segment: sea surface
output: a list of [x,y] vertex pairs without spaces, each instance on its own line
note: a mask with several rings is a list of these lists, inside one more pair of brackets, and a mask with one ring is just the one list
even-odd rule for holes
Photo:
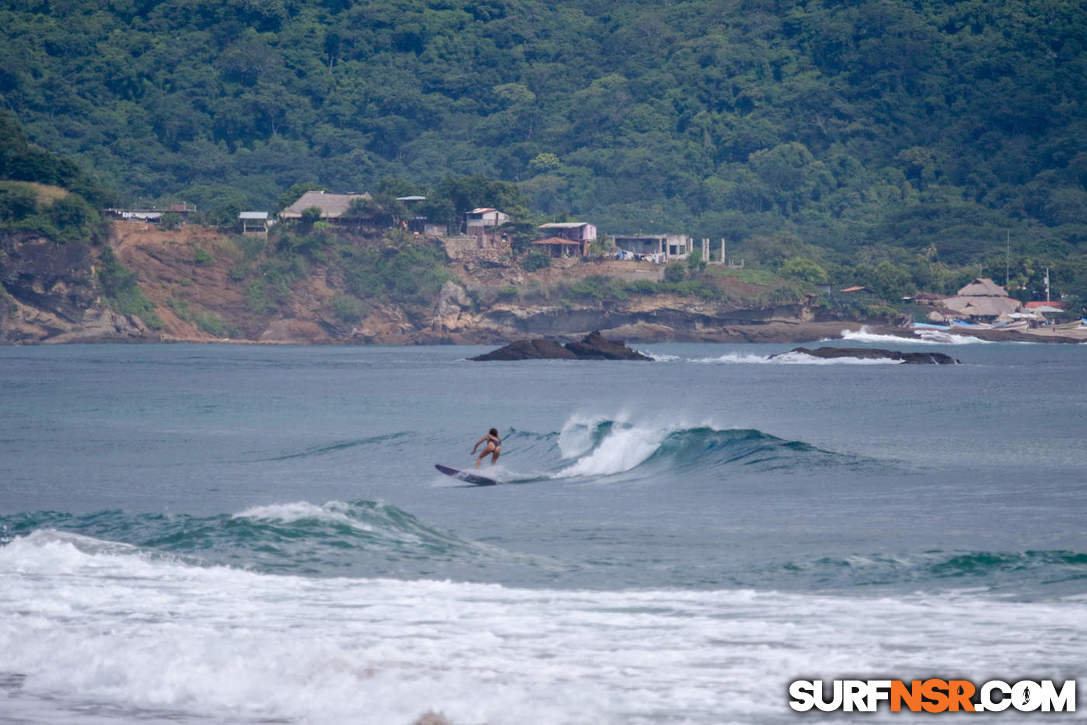
[[[362,723],[409,725],[430,711],[456,725],[655,723],[929,722],[931,715],[797,715],[788,709],[787,682],[796,679],[872,678],[1078,679],[1083,700],[1087,673],[1087,346],[1000,343],[925,344],[856,334],[834,344],[946,352],[962,364],[933,366],[769,356],[791,345],[645,345],[654,362],[470,362],[484,347],[45,346],[0,348],[0,723]],[[503,457],[483,470],[502,484],[475,488],[438,473],[433,464],[472,467],[471,446],[493,426],[503,438]],[[1037,715],[1039,721],[1084,722],[1076,713]]]

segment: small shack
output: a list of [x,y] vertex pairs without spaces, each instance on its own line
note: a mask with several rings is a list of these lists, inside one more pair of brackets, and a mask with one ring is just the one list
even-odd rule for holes
[[547,251],[550,257],[554,258],[569,257],[586,256],[588,249],[588,243],[566,239],[559,237],[551,237],[534,241],[533,240],[532,244]]
[[540,225],[538,228],[552,235],[553,237],[576,242],[587,243],[597,240],[597,229],[593,224],[582,222],[557,222]]
[[407,216],[402,221],[402,225],[413,234],[427,236],[444,236],[448,234],[448,225],[431,222],[426,215],[420,213],[420,207],[427,197],[420,195],[409,195],[395,198],[408,210]]
[[465,230],[468,235],[482,238],[493,233],[496,228],[509,221],[508,215],[494,208],[476,208],[466,213],[465,222]]
[[242,231],[242,235],[255,236],[267,236],[269,228],[269,212],[265,211],[244,211],[239,213],[239,219],[241,223]]

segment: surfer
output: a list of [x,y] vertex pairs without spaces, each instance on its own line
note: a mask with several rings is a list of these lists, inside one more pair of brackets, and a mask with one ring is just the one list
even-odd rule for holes
[[488,433],[476,443],[471,452],[474,456],[479,445],[486,442],[485,446],[481,454],[476,460],[475,467],[479,469],[481,461],[490,453],[492,456],[491,464],[496,464],[501,452],[501,441],[498,435],[497,429],[491,428]]

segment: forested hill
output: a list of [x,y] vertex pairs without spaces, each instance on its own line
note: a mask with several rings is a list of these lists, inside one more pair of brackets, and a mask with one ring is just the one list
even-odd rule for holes
[[269,208],[290,185],[313,180],[333,190],[418,191],[449,175],[476,174],[519,182],[532,209],[545,216],[583,216],[608,231],[660,230],[731,239],[752,260],[772,265],[796,254],[845,265],[863,245],[865,260],[988,265],[1003,268],[1005,235],[1010,233],[1021,283],[1036,284],[1042,262],[1063,261],[1065,277],[1087,276],[1082,256],[1087,239],[1087,13],[1082,2],[1014,0],[1000,2],[697,0],[685,2],[394,0],[10,0],[0,12],[0,94],[38,145],[79,158],[128,199],[188,200],[205,209]]

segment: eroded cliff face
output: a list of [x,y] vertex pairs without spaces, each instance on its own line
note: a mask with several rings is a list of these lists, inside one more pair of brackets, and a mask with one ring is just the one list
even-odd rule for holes
[[[632,341],[755,341],[816,339],[823,331],[802,306],[748,307],[733,303],[701,301],[672,295],[633,295],[624,301],[576,303],[561,299],[526,303],[495,292],[512,287],[546,289],[564,280],[591,275],[617,276],[632,280],[659,278],[662,269],[625,263],[557,266],[529,273],[504,260],[450,259],[447,268],[450,274],[432,305],[395,304],[388,300],[370,299],[352,315],[337,308],[346,288],[343,272],[330,265],[310,264],[305,275],[285,286],[273,280],[239,274],[245,253],[236,241],[209,229],[187,226],[173,232],[142,223],[114,222],[108,243],[117,260],[133,274],[139,289],[151,306],[150,315],[122,314],[105,298],[97,276],[103,249],[81,244],[60,244],[28,232],[8,233],[0,238],[0,343],[21,343],[96,341],[220,341],[311,344],[356,343],[396,344],[453,343],[496,344],[530,336],[579,337],[593,330]],[[826,334],[838,334],[844,323],[827,323]]]
[[67,342],[144,339],[151,331],[137,318],[116,313],[103,303],[95,276],[96,250],[91,246],[77,243],[61,244],[31,232],[0,232],[0,343]]
[[482,307],[471,300],[465,288],[453,282],[447,282],[440,296],[430,331],[430,335],[445,336],[452,342],[488,344],[538,336],[580,337],[596,329],[608,335],[637,342],[684,341],[773,341],[781,339],[818,338],[823,334],[838,334],[851,324],[834,321],[821,323],[814,321],[809,311],[798,305],[752,309],[738,308],[730,303],[702,302],[673,295],[640,296],[613,303],[573,305],[566,303],[523,304],[498,302]]

